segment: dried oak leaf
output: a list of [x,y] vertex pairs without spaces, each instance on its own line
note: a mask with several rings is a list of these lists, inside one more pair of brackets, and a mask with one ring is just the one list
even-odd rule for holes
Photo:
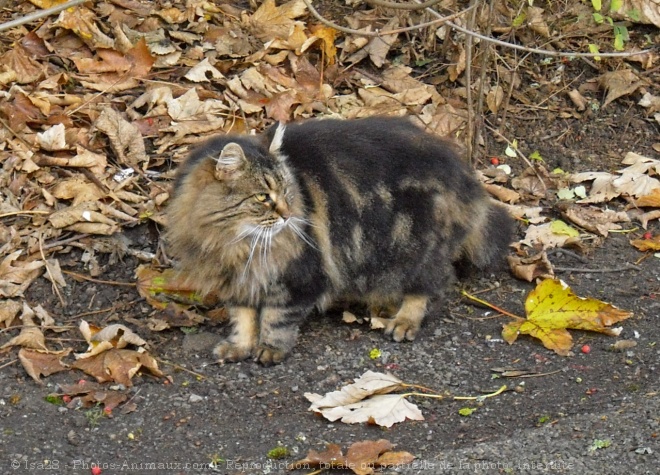
[[141,369],[145,369],[157,376],[163,376],[155,359],[147,353],[124,349],[116,349],[114,348],[91,357],[77,360],[72,364],[72,368],[79,369],[92,376],[100,383],[112,381],[122,384],[127,387],[132,386],[131,378]]
[[18,44],[10,49],[0,57],[0,84],[8,84],[12,82],[17,82],[21,84],[29,84],[39,80],[44,76],[45,70],[43,66],[33,59],[33,57],[22,45]]
[[626,212],[622,211],[618,212],[607,209],[602,209],[595,207],[587,207],[575,205],[570,205],[561,213],[565,218],[579,226],[589,231],[601,235],[607,238],[609,231],[622,229],[622,226],[616,223],[623,222],[630,222],[630,219]]
[[51,396],[60,397],[66,395],[72,398],[67,407],[71,409],[76,409],[82,407],[92,407],[103,403],[105,411],[111,411],[120,404],[128,399],[128,395],[123,392],[107,389],[94,382],[83,381],[82,383],[69,385],[58,385],[59,392],[51,394]]
[[563,356],[567,356],[572,346],[572,338],[567,329],[589,330],[616,336],[621,332],[621,328],[607,328],[611,325],[632,316],[632,312],[624,311],[604,302],[591,298],[584,298],[576,296],[566,284],[560,280],[548,279],[543,281],[533,290],[528,294],[525,304],[527,319],[516,320],[505,325],[502,334],[503,339],[511,345],[520,334],[526,334],[539,339],[546,348],[550,349]]
[[[51,166],[81,168],[88,168],[93,175],[97,177],[102,177],[107,166],[107,160],[105,155],[94,153],[78,145],[76,155],[72,157],[65,157],[43,156],[39,158],[39,166]],[[67,199],[75,198],[77,193],[73,192]]]
[[48,376],[55,373],[63,371],[68,369],[68,365],[64,364],[61,359],[70,353],[72,349],[68,349],[57,352],[48,352],[31,349],[21,348],[18,354],[19,360],[28,374],[37,382],[42,384],[40,376]]
[[22,296],[24,292],[34,280],[40,276],[43,271],[44,262],[40,260],[36,261],[17,261],[18,257],[22,254],[23,250],[17,250],[4,258],[0,265],[0,297],[15,297]]
[[20,316],[22,323],[22,328],[19,334],[11,339],[0,347],[0,349],[16,346],[39,350],[49,351],[45,344],[45,338],[40,328],[34,323],[33,319],[35,315],[34,311],[23,301],[22,315]]
[[526,257],[522,257],[511,255],[507,256],[508,263],[513,274],[518,278],[530,282],[534,281],[538,278],[554,278],[554,271],[545,251],[543,251],[532,256]]
[[319,452],[311,449],[305,458],[288,465],[290,469],[304,468],[341,469],[348,469],[358,475],[367,475],[375,473],[375,470],[385,467],[391,467],[412,462],[416,457],[408,452],[392,452],[394,445],[387,440],[382,439],[374,441],[368,440],[353,443],[348,449],[346,456],[344,456],[340,446],[336,444],[328,444],[325,451]]
[[93,234],[110,235],[118,230],[117,224],[110,218],[95,210],[96,205],[94,203],[86,202],[79,205],[68,207],[51,214],[48,219],[52,226],[58,229],[63,228],[75,231]]
[[216,80],[225,78],[220,71],[210,64],[208,58],[203,58],[205,59],[198,63],[187,72],[184,77],[189,80],[196,83],[203,82],[208,82],[212,79]]
[[632,70],[626,69],[606,73],[599,77],[599,85],[608,92],[602,106],[605,107],[610,103],[620,97],[633,93],[642,86],[646,85],[646,81],[640,79]]
[[305,393],[305,397],[312,403],[309,410],[319,413],[329,420],[334,421],[339,419],[346,423],[359,423],[366,422],[388,427],[405,419],[418,420],[425,420],[420,410],[416,406],[405,399],[405,395],[393,394],[387,394],[404,387],[404,383],[393,375],[367,371],[352,384],[345,386],[341,390],[328,393],[324,396],[313,393]]
[[57,20],[53,23],[53,27],[59,27],[73,31],[79,38],[94,50],[105,49],[113,49],[115,45],[114,40],[102,32],[97,25],[95,21],[97,20],[96,14],[91,10],[82,6],[67,9],[61,12]]
[[[580,245],[579,233],[575,229],[568,227],[564,222],[564,225],[556,225],[563,222],[556,220],[549,223],[528,226],[525,237],[520,243],[529,247],[547,249],[557,247],[564,247]],[[573,233],[569,230],[576,231]]]
[[249,19],[249,24],[251,32],[258,38],[263,41],[271,40],[276,38],[285,39],[289,38],[289,33],[295,22],[294,19],[299,17],[305,14],[307,9],[303,0],[293,0],[276,7],[275,0],[265,0]]
[[146,153],[144,140],[138,128],[133,124],[124,119],[120,113],[110,107],[105,107],[94,124],[96,128],[107,135],[120,163],[137,169],[139,163],[144,162],[145,169],[148,165],[149,158]]
[[89,346],[86,352],[82,354],[77,354],[76,358],[81,359],[90,358],[107,350],[115,348],[120,349],[127,347],[129,345],[134,345],[140,347],[144,346],[148,343],[123,324],[113,324],[103,328],[98,327],[90,324],[83,319],[79,325],[79,329]]
[[6,328],[9,327],[14,319],[22,309],[22,304],[16,300],[8,299],[2,299],[0,302],[0,325],[2,325]]

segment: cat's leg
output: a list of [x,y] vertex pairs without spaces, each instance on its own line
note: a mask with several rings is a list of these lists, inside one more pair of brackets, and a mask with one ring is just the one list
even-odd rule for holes
[[254,353],[254,360],[268,366],[282,362],[287,355],[295,345],[299,331],[299,326],[307,315],[311,310],[311,308],[285,308],[265,307],[261,310],[260,321],[260,330],[259,341]]
[[392,335],[393,340],[399,342],[406,339],[411,341],[415,339],[416,335],[419,330],[425,314],[428,300],[428,296],[412,295],[406,295],[401,306],[390,322],[388,322],[384,331],[386,335]]
[[225,361],[234,362],[246,359],[252,355],[258,341],[258,336],[259,332],[256,309],[247,307],[232,307],[228,309],[229,319],[233,326],[232,332],[228,338],[216,346],[214,350],[215,356],[221,361]]

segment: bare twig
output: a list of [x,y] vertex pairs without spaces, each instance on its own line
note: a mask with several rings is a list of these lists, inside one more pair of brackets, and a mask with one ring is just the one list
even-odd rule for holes
[[392,9],[408,10],[413,11],[431,7],[441,2],[443,0],[430,0],[420,4],[398,3],[391,2],[383,0],[364,0],[369,4]]
[[18,360],[19,359],[15,359],[10,361],[9,362],[4,364],[0,366],[0,370],[13,364],[17,362]]
[[182,371],[187,372],[197,377],[198,379],[203,380],[207,379],[207,377],[201,374],[194,371],[188,369],[182,366],[159,358],[156,358],[157,361],[166,365],[172,366],[173,367],[178,370]]
[[33,13],[12,21],[6,23],[0,24],[0,32],[12,28],[58,13],[64,10],[84,3],[89,0],[72,0],[63,4],[57,5],[51,8],[37,11]]
[[571,251],[561,248],[555,248],[547,251],[547,255],[559,254],[563,254],[572,257],[577,260],[578,260],[583,263],[589,263],[588,259],[585,258]]
[[[446,21],[446,24],[452,28],[465,34],[481,39],[481,40],[497,44],[501,46],[543,55],[547,56],[564,57],[629,57],[649,53],[658,48],[647,49],[635,52],[594,53],[566,52],[560,51],[556,51],[527,47],[510,43],[480,34],[465,28],[461,27],[450,21]],[[441,17],[440,13],[430,8],[426,8],[430,13],[439,18]],[[421,0],[414,0],[419,4]],[[308,0],[303,0],[307,3]]]
[[618,272],[622,272],[630,270],[642,270],[639,266],[629,263],[623,266],[614,268],[607,268],[595,269],[581,268],[559,267],[554,267],[555,272],[565,272],[588,273],[603,273]]
[[62,272],[73,277],[96,283],[109,285],[122,286],[126,286],[135,287],[136,283],[112,281],[101,280],[86,276],[75,272],[63,270]]

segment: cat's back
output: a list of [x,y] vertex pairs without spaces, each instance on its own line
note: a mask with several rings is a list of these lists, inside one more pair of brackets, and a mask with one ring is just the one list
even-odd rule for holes
[[318,183],[332,188],[335,181],[347,182],[363,189],[382,185],[393,191],[406,184],[419,183],[451,189],[460,193],[481,192],[470,168],[460,158],[451,142],[431,134],[416,126],[408,118],[373,117],[353,120],[320,119],[286,125],[280,150],[295,171],[312,178]]

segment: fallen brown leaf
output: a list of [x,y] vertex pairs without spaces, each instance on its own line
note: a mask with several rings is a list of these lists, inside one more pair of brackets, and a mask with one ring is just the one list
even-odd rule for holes
[[37,382],[42,384],[40,376],[48,376],[55,373],[67,370],[69,367],[60,360],[70,353],[72,349],[68,349],[57,352],[46,352],[33,349],[21,348],[18,353],[19,360],[28,374]]

